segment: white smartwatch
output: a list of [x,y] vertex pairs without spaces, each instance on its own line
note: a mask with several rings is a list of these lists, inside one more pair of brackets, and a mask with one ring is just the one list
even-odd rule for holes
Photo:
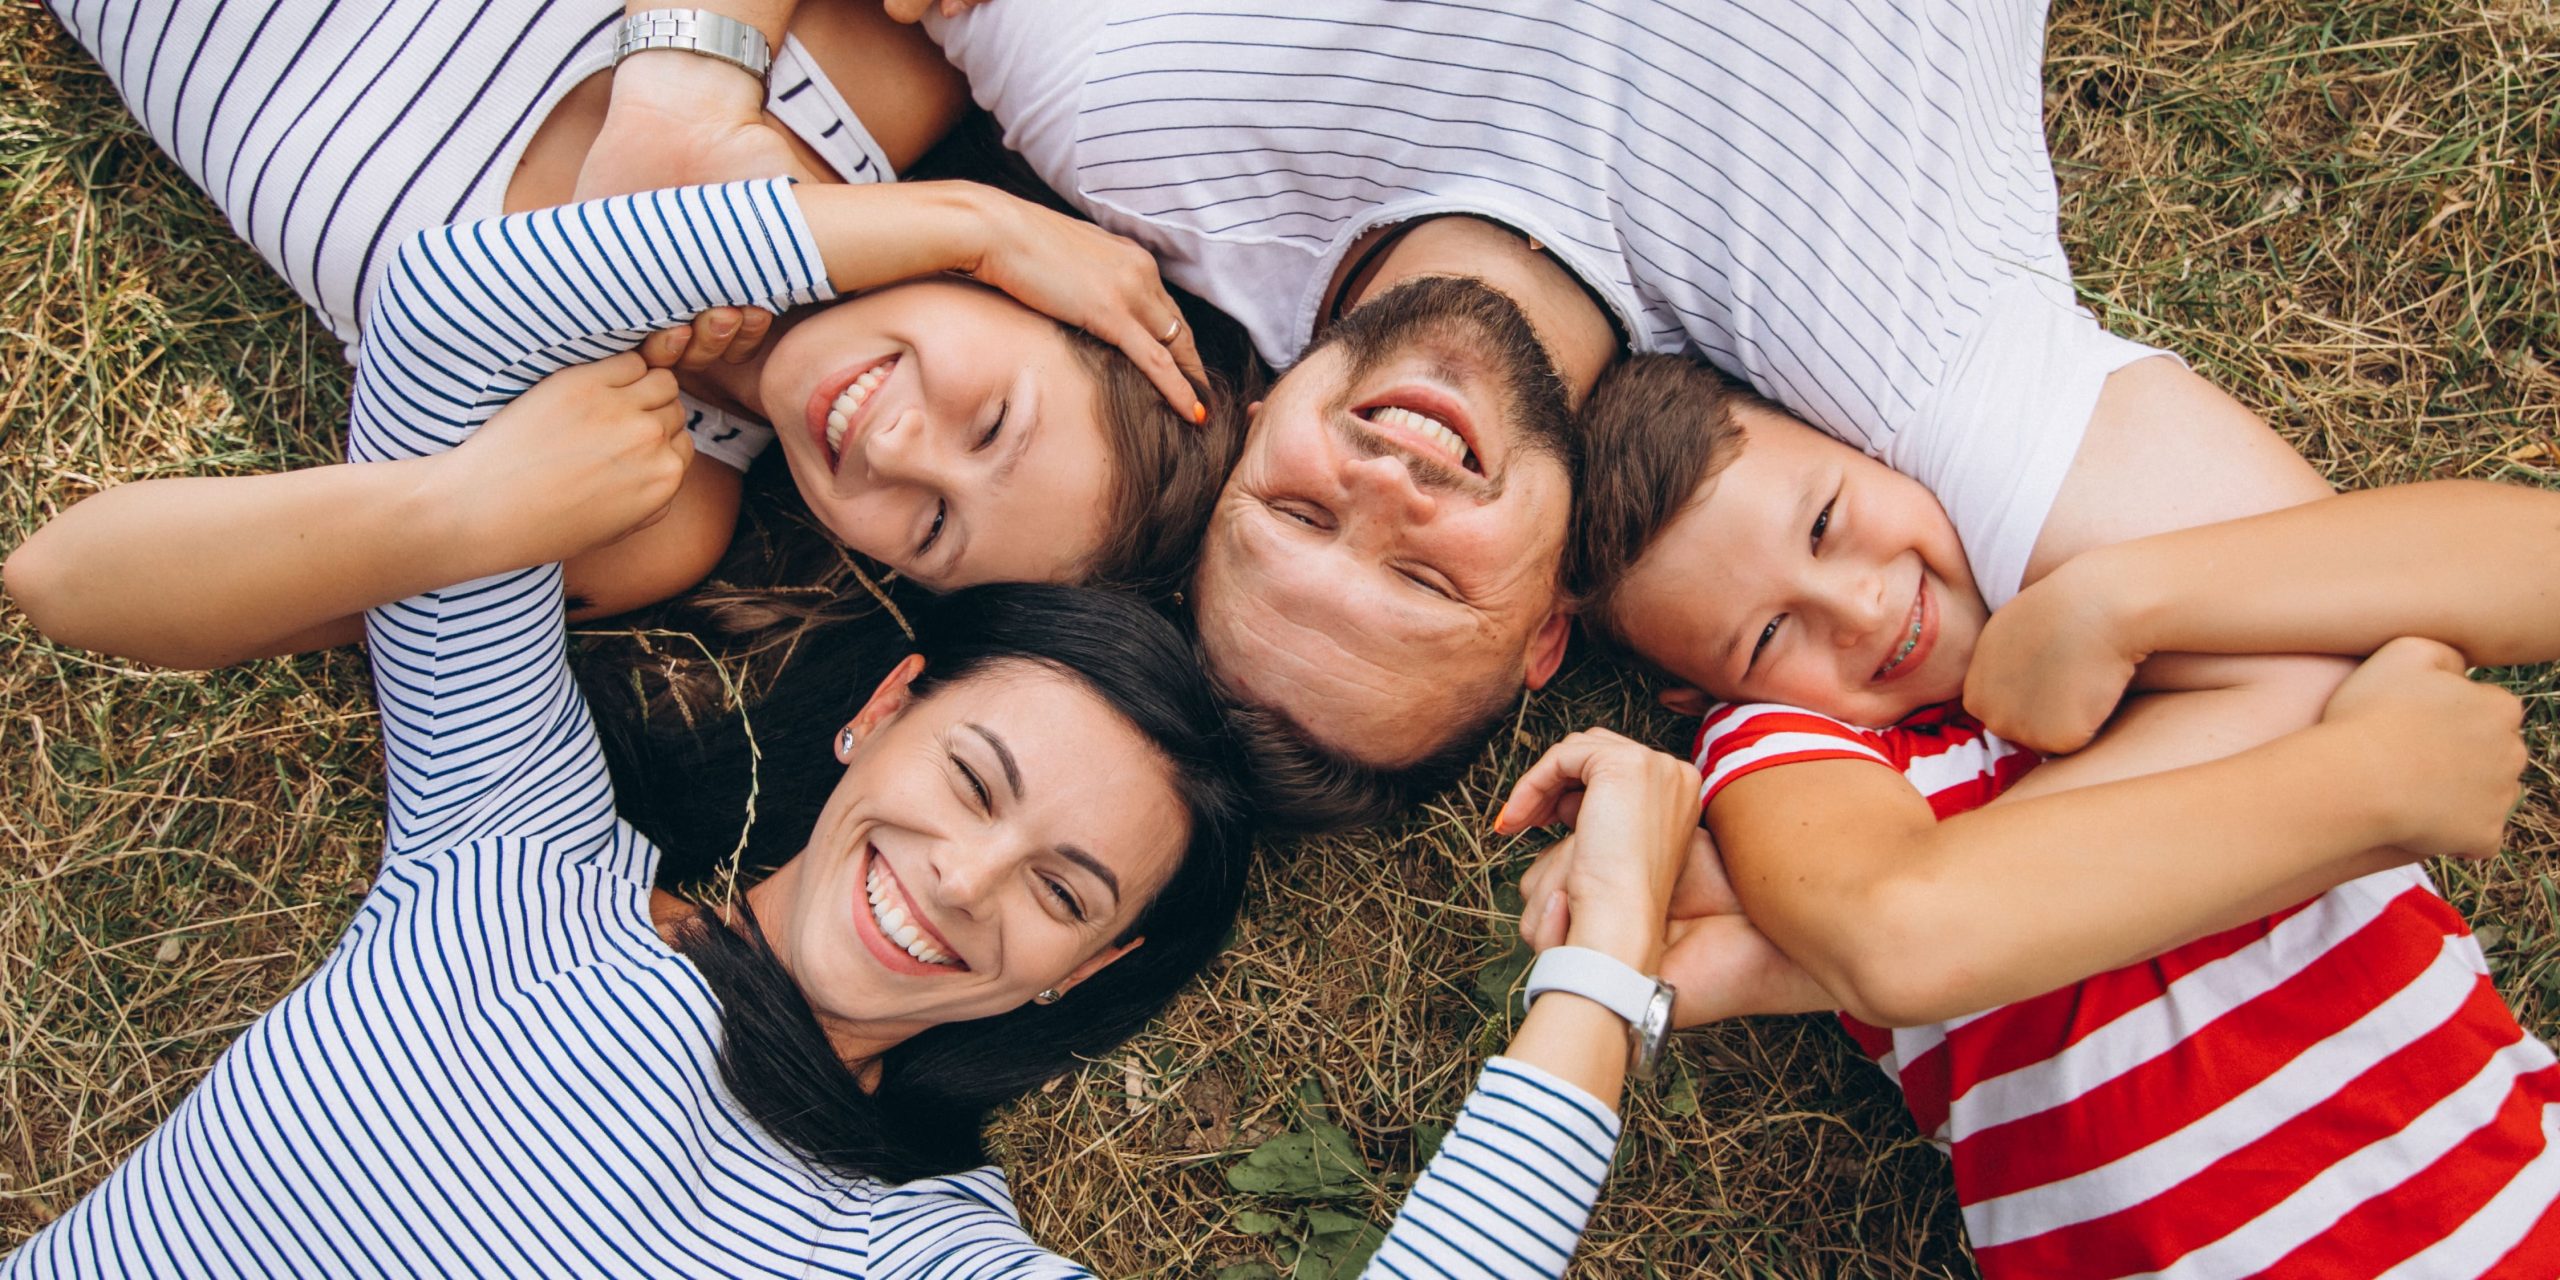
[[616,65],[635,53],[656,49],[679,49],[736,65],[763,82],[771,69],[772,53],[766,37],[754,26],[726,16],[697,9],[653,9],[626,17],[617,32],[612,60]]
[[1531,1004],[1546,991],[1564,991],[1594,1001],[1627,1021],[1633,1058],[1632,1073],[1639,1080],[1650,1079],[1657,1060],[1669,1037],[1676,989],[1599,950],[1573,946],[1555,946],[1540,954],[1527,975],[1523,1004]]

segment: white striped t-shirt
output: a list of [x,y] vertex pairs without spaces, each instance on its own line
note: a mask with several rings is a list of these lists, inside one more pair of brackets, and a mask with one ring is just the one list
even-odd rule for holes
[[[109,75],[138,122],[357,358],[364,320],[395,246],[422,228],[495,216],[525,147],[565,93],[610,63],[612,33],[624,10],[619,0],[531,0],[500,4],[415,0],[261,0],[46,0],[62,23]],[[770,76],[767,107],[848,182],[894,181],[885,157],[812,57],[797,41],[785,40]],[[768,426],[686,399],[688,422],[699,451],[743,470],[772,439]]]
[[1476,213],[1535,236],[1592,288],[1639,350],[1699,353],[1747,380],[1800,416],[1930,486],[1953,517],[1993,605],[2013,594],[2108,373],[2155,351],[2107,336],[2074,301],[2042,122],[2043,5],[2035,0],[1528,0],[1514,4],[1449,0],[1111,0],[1107,3],[989,5],[928,26],[1044,180],[1103,223],[1154,250],[1170,277],[1242,321],[1267,359],[1286,366],[1312,337],[1326,285],[1352,242],[1371,228],[1433,213]]
[[[368,614],[368,639],[385,745],[389,806],[384,866],[346,933],[310,978],[244,1031],[165,1122],[86,1198],[0,1263],[0,1280],[61,1276],[727,1276],[916,1278],[1085,1276],[1026,1238],[999,1170],[984,1169],[897,1186],[832,1174],[798,1160],[738,1111],[717,1073],[718,1008],[696,969],[660,941],[647,908],[658,851],[616,817],[602,752],[566,658],[560,572],[553,564],[436,590]],[[418,457],[451,449],[546,373],[627,349],[647,333],[715,305],[803,306],[832,296],[789,186],[770,182],[650,193],[418,233],[392,253],[357,371],[350,450],[362,462]],[[1391,1276],[1559,1276],[1615,1149],[1617,1117],[1586,1094],[1525,1064],[1495,1058],[1406,1203],[1371,1272]]]
[[[1893,1031],[1842,1020],[1902,1090],[1917,1126],[1949,1151],[1968,1234],[1985,1280],[2051,1276],[2514,1277],[2560,1276],[2560,1065],[2499,1000],[2471,931],[2414,865],[2360,878],[2283,912],[2041,996],[1944,1023]],[[1944,818],[1987,804],[2037,762],[1951,705],[1924,711],[1886,730],[1862,729],[1788,706],[1723,704],[1702,722],[1696,755],[1709,808],[1732,781],[1766,769],[1812,760],[1866,760],[1902,772]]]

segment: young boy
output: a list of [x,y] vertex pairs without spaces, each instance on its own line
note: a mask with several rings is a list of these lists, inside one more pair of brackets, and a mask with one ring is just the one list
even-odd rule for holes
[[[1585,411],[1587,475],[1579,562],[1590,629],[1672,677],[1665,705],[1705,717],[1697,747],[1707,821],[1750,924],[1724,918],[1719,953],[1689,970],[1749,979],[1683,1004],[1683,1018],[1797,1007],[1843,1007],[1853,1036],[1901,1086],[1918,1125],[1949,1150],[1976,1257],[1985,1275],[2552,1275],[2560,1271],[2560,1068],[2499,1001],[2469,930],[2412,864],[2413,855],[2493,852],[2522,762],[2513,698],[2460,680],[2460,657],[2398,634],[2429,635],[2486,664],[2560,658],[2560,495],[2486,485],[2431,485],[2337,497],[2291,511],[2129,543],[2071,563],[1990,616],[1951,525],[1927,491],[1691,363],[1658,357],[1632,361],[1605,380]],[[2076,748],[2106,720],[2147,657],[2168,652],[2376,654],[2336,695],[2323,724],[2212,764],[1993,806],[2039,759],[1952,704],[1961,696],[2039,745]],[[1500,825],[1544,820],[1544,783],[1529,778]],[[2144,731],[2137,698],[2110,732]]]

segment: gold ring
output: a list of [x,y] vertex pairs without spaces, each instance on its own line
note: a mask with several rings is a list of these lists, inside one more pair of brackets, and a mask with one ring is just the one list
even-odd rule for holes
[[1182,318],[1178,314],[1171,322],[1166,332],[1156,338],[1159,343],[1170,344],[1179,334],[1183,325]]

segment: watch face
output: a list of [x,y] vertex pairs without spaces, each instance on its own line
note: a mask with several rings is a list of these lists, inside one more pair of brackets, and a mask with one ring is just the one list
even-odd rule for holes
[[1628,1025],[1635,1050],[1634,1073],[1638,1079],[1649,1079],[1672,1031],[1672,1013],[1676,997],[1675,988],[1657,980],[1653,994],[1646,1004],[1642,1017]]

